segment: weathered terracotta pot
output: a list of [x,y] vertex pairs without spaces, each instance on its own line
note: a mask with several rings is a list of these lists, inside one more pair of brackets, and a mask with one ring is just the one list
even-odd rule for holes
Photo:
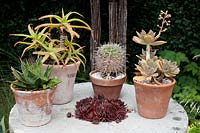
[[[63,66],[61,65],[54,65],[53,68],[51,75],[51,77],[55,77],[55,76],[62,82],[57,85],[57,89],[56,90],[54,99],[53,104],[65,104],[71,101],[73,97],[73,91],[76,75],[80,65],[80,62],[79,62],[72,64]],[[43,67],[45,69],[46,69],[48,65],[44,64]]]
[[113,99],[118,99],[120,95],[123,84],[124,83],[126,78],[126,74],[124,74],[124,76],[122,78],[110,80],[101,79],[95,78],[92,74],[97,72],[95,71],[91,71],[89,74],[90,80],[92,83],[93,88],[94,92],[95,97],[96,96],[98,95],[106,97],[104,98]]
[[173,88],[176,82],[175,79],[170,79],[172,82],[168,84],[158,85],[154,85],[146,84],[133,80],[135,88],[136,99],[138,112],[140,115],[146,118],[157,119],[164,117],[166,115],[170,98],[172,93]]
[[11,90],[13,91],[15,98],[17,109],[18,109],[19,119],[22,124],[26,126],[41,126],[46,124],[51,120],[54,94],[55,94],[55,90],[56,88],[38,91],[22,91],[14,89],[12,83],[11,85]]

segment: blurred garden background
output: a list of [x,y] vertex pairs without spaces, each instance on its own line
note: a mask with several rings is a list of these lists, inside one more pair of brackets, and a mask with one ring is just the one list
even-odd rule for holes
[[[167,32],[161,35],[161,39],[167,41],[167,44],[159,47],[159,52],[158,54],[164,58],[176,61],[179,66],[181,71],[179,75],[176,77],[177,83],[173,91],[173,98],[175,99],[184,107],[188,114],[190,126],[199,127],[200,117],[200,58],[192,58],[196,55],[200,54],[200,2],[197,0],[133,0],[127,0],[128,17],[127,24],[127,77],[127,83],[132,84],[132,78],[134,75],[134,65],[138,60],[136,55],[141,53],[142,46],[137,44],[132,41],[132,36],[137,34],[135,31],[141,31],[143,28],[146,32],[151,28],[154,32],[159,30],[156,25],[158,24],[158,16],[161,10],[168,10],[172,16],[171,25],[167,31]],[[19,59],[23,49],[23,46],[14,47],[13,44],[20,38],[8,36],[12,33],[28,33],[27,25],[30,24],[37,25],[38,21],[37,20],[41,15],[54,14],[60,15],[62,7],[65,12],[74,11],[80,12],[84,16],[87,23],[91,24],[90,7],[90,0],[44,0],[38,1],[24,0],[16,1],[8,0],[4,1],[1,1],[0,16],[0,85],[0,119],[4,117],[4,122],[1,120],[1,125],[5,125],[5,128],[8,128],[8,118],[10,110],[14,104],[14,98],[7,81],[13,80],[11,73],[10,67],[14,66],[15,68],[19,67]],[[87,58],[86,72],[81,67],[80,69],[75,82],[82,82],[89,81],[88,74],[90,70],[90,35],[87,33],[81,33],[79,43],[85,46],[84,53]],[[102,30],[101,37],[101,44],[108,42],[109,36],[108,0],[101,0],[101,26]],[[27,57],[31,56],[31,53],[27,52],[25,56]],[[0,132],[2,132],[2,127],[0,126]],[[199,133],[195,128],[195,130]]]

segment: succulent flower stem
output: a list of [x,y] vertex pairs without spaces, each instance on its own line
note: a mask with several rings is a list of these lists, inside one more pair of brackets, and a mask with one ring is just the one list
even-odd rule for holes
[[146,46],[146,60],[149,60],[150,58],[150,45],[148,43]]

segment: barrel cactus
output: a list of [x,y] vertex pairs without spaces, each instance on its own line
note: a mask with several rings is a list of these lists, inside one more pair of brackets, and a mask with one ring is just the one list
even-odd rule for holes
[[118,76],[119,74],[124,72],[125,70],[126,57],[126,53],[125,48],[120,45],[121,44],[113,43],[108,43],[103,45],[97,48],[99,49],[96,52],[95,59],[96,63],[95,64],[96,70],[100,72],[101,73],[101,77],[105,79],[112,79]]

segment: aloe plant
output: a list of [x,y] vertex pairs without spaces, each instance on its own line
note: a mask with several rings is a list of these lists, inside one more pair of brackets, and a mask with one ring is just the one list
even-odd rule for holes
[[12,73],[15,79],[16,80],[11,82],[14,86],[14,88],[24,91],[33,91],[46,89],[50,89],[56,86],[56,85],[61,82],[56,77],[52,78],[50,78],[50,75],[52,71],[52,67],[49,67],[45,70],[43,70],[42,65],[41,59],[37,59],[35,62],[31,62],[25,61],[27,62],[21,61],[21,71],[16,70],[15,68],[11,67]]
[[[80,13],[76,12],[70,12],[66,14],[65,14],[63,8],[62,10],[62,14],[61,16],[55,15],[46,15],[39,18],[39,20],[47,18],[51,19],[50,20],[50,22],[44,23],[39,25],[34,28],[32,28],[30,24],[28,27],[29,34],[11,34],[9,35],[23,37],[23,41],[19,41],[14,44],[15,47],[17,44],[28,45],[23,51],[22,56],[23,56],[25,52],[31,49],[34,49],[32,53],[38,56],[38,58],[42,58],[42,63],[45,63],[50,64],[48,63],[54,64],[61,65],[59,64],[65,65],[79,61],[83,64],[84,68],[85,68],[86,59],[85,57],[82,53],[83,47],[75,42],[74,41],[74,37],[78,38],[81,36],[73,29],[85,29],[90,31],[91,29],[89,25],[86,22],[79,18],[73,17],[70,16],[75,15],[76,15],[80,17],[83,17]],[[60,39],[54,38],[58,36],[56,36],[52,35],[53,31],[52,29],[57,29],[60,36]]]
[[157,35],[156,34],[156,33],[151,30],[150,29],[148,33],[146,33],[143,29],[141,33],[137,32],[136,31],[137,36],[133,36],[133,41],[139,44],[146,45],[146,50],[142,50],[142,54],[140,56],[136,56],[140,59],[138,65],[136,63],[136,70],[140,72],[140,75],[135,76],[134,79],[135,80],[141,81],[145,80],[149,82],[150,83],[161,84],[165,78],[171,78],[176,76],[180,71],[177,65],[176,66],[176,62],[172,62],[162,58],[155,55],[156,54],[156,50],[153,50],[152,46],[156,46],[166,44],[164,43],[168,43],[166,41],[158,40],[162,32],[164,32],[168,29],[163,27],[165,26],[169,26],[170,24],[170,20],[168,19],[172,16],[169,14],[168,15],[168,11],[165,11],[165,12],[161,10],[159,17],[159,20],[162,20],[161,25],[158,25],[159,29],[160,29]]
[[125,49],[121,46],[119,44],[113,43],[108,43],[99,47],[96,53],[95,60],[96,58],[96,63],[95,65],[97,70],[100,71],[102,78],[107,79],[112,79],[112,78],[117,76],[119,73],[123,73],[124,71],[126,57],[125,53]]
[[[70,18],[71,15],[77,15],[81,17],[83,17],[84,16],[77,12],[70,12],[66,14],[65,14],[63,9],[62,8],[62,13],[61,17],[57,15],[46,15],[39,18],[39,20],[47,18],[51,19],[49,23],[45,23],[37,26],[37,27],[34,28],[37,29],[44,27],[47,27],[51,29],[55,28],[59,29],[60,37],[61,44],[60,42],[61,47],[64,46],[64,42],[66,38],[67,33],[71,34],[70,35],[70,42],[72,42],[74,37],[80,38],[79,37],[81,36],[78,33],[73,30],[74,29],[78,29],[83,28],[81,29],[91,30],[90,26],[84,21],[79,18]],[[74,23],[72,22],[77,22],[81,24],[83,25],[70,24],[70,23]],[[53,19],[57,20],[55,21],[57,22],[53,23]]]

